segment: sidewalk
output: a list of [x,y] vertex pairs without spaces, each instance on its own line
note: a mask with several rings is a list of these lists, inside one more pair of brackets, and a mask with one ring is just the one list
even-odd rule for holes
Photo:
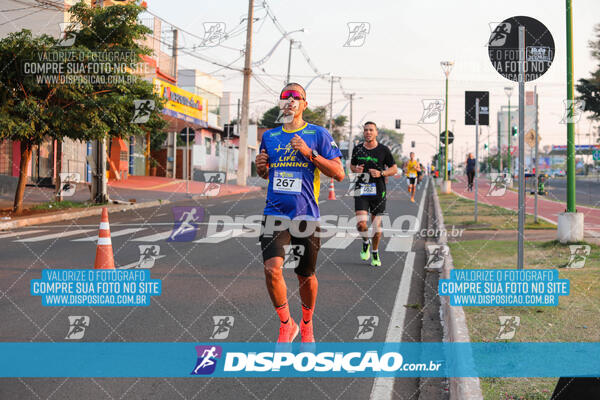
[[[478,200],[483,203],[494,205],[514,210],[518,210],[518,193],[509,189],[501,196],[488,196],[490,185],[487,178],[479,178],[479,193]],[[567,204],[545,199],[544,196],[538,196],[538,216],[557,224],[558,218],[558,214],[564,212]],[[600,237],[600,209],[581,206],[577,206],[577,211],[584,213],[584,228],[587,234],[594,237]],[[474,200],[475,192],[468,192],[466,176],[457,177],[458,182],[453,182],[452,187],[453,192],[469,199]],[[534,215],[534,196],[526,192],[526,213]]]
[[[130,176],[126,181],[108,181],[108,194],[111,201],[118,204],[108,204],[111,208],[119,210],[153,207],[179,201],[218,198],[249,193],[259,193],[261,189],[252,178],[248,178],[248,186],[240,186],[232,184],[209,184],[202,182],[191,181],[186,186],[186,181],[182,180],[160,177],[138,176]],[[63,197],[63,200],[75,203],[81,203],[81,207],[69,208],[54,211],[50,209],[38,210],[26,210],[32,207],[50,202],[55,199],[54,188],[27,186],[24,195],[24,216],[16,217],[12,216],[12,209],[15,193],[0,195],[0,230],[78,218],[100,214],[101,208],[87,203],[90,199],[90,189],[88,184],[77,184],[75,193],[71,196]]]

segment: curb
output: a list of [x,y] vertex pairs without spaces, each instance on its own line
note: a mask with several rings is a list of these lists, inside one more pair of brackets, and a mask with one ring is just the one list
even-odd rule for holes
[[[440,310],[440,315],[444,332],[444,342],[470,342],[470,339],[464,311],[462,306],[451,306],[449,300],[448,296],[439,296],[441,305]],[[471,378],[449,378],[450,386],[450,400],[483,400],[479,377],[473,377]],[[440,231],[440,235],[437,241],[437,245],[447,245],[447,234],[445,228],[442,211],[437,193],[434,186],[432,195],[435,216],[437,220],[437,227]],[[450,252],[444,258],[444,264],[441,273],[441,278],[448,279],[453,268],[453,261]]]
[[[82,218],[102,214],[102,206],[92,206],[80,211],[67,210],[62,212],[36,216],[20,218],[6,222],[0,222],[0,231],[9,230],[29,226]],[[173,201],[171,200],[157,200],[146,202],[126,204],[124,205],[108,205],[109,212],[120,211],[124,212],[129,210],[150,208],[188,200],[187,199]],[[252,190],[240,191],[221,196],[209,197],[199,195],[191,197],[190,200],[211,199],[220,199],[247,193],[251,193],[260,191],[261,187],[252,187]]]

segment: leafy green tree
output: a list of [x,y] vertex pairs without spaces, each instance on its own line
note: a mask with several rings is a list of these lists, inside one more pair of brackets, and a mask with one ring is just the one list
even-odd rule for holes
[[[27,168],[31,159],[32,148],[48,138],[60,141],[66,138],[82,141],[101,139],[105,137],[126,137],[143,134],[147,131],[155,134],[164,128],[165,123],[160,116],[163,101],[153,91],[152,85],[127,69],[108,71],[97,75],[112,76],[114,80],[106,80],[101,83],[82,81],[62,83],[50,80],[40,81],[41,76],[30,73],[23,67],[29,63],[38,61],[52,53],[57,54],[64,47],[57,47],[58,41],[46,34],[34,38],[29,30],[12,33],[0,40],[0,65],[6,66],[0,70],[0,140],[20,141],[21,151],[20,171],[13,209],[16,214],[22,213],[22,201],[27,178]],[[66,58],[63,62],[77,62],[89,72],[91,66],[99,63],[94,57],[106,51],[126,51],[139,63],[142,54],[150,54],[151,50],[140,45],[141,39],[152,31],[138,23],[138,15],[143,9],[135,4],[92,8],[81,2],[70,8],[72,22],[78,23],[82,28],[76,35],[75,45],[68,49],[73,58]],[[135,99],[154,100],[156,106],[146,124],[132,124]]]
[[281,125],[281,124],[275,122],[277,118],[279,115],[280,110],[279,106],[274,106],[266,111],[261,118],[259,122],[259,126],[271,129]]
[[597,69],[591,73],[591,77],[587,79],[583,78],[579,80],[579,82],[576,86],[577,91],[581,94],[578,98],[585,101],[585,110],[593,113],[592,119],[600,120],[600,24],[599,24],[594,27],[595,39],[589,42],[589,46],[591,49],[591,53],[594,58],[599,61],[599,64]]
[[[318,107],[313,110],[309,108],[306,109],[303,114],[303,117],[306,122],[317,125],[324,126],[325,120],[326,111],[325,107]],[[262,116],[259,122],[260,126],[270,129],[281,125],[281,123],[275,123],[280,111],[279,106],[274,106],[266,111]]]

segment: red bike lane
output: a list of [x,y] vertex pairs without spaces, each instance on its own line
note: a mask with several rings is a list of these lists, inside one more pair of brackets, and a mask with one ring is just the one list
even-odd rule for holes
[[[478,201],[486,204],[498,206],[514,210],[518,210],[518,193],[508,189],[501,195],[490,195],[490,184],[488,178],[479,178],[478,182],[479,190]],[[558,214],[566,211],[566,204],[546,199],[544,196],[538,196],[538,216],[556,224],[558,219]],[[584,214],[584,230],[590,235],[596,237],[600,237],[600,209],[593,208],[582,206],[577,206],[577,211]],[[456,178],[459,182],[453,182],[452,187],[453,192],[469,199],[474,200],[475,195],[474,188],[472,192],[467,190],[467,182],[466,177],[461,176]],[[534,215],[534,201],[535,197],[527,192],[525,200],[526,208],[526,213]],[[499,192],[493,191],[497,194],[502,193],[502,189]]]

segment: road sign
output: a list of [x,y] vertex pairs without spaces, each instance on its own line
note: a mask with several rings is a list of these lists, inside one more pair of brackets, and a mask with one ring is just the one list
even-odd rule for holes
[[465,91],[465,125],[476,125],[475,117],[476,113],[475,104],[475,100],[479,98],[480,109],[479,114],[479,125],[489,125],[489,92],[485,91]]
[[[452,132],[448,130],[448,144],[450,144],[453,142],[454,136]],[[440,142],[443,144],[445,144],[445,131],[442,131],[440,134]]]
[[597,150],[593,152],[593,159],[596,161],[600,160],[600,151],[598,150]]
[[488,43],[488,53],[491,63],[498,73],[510,80],[518,82],[519,56],[519,47],[518,43],[519,31],[519,26],[525,26],[525,54],[526,58],[525,77],[526,82],[535,80],[544,74],[550,67],[554,58],[555,50],[555,45],[551,34],[544,24],[533,18],[525,16],[516,16],[507,19],[497,25],[491,34]]

